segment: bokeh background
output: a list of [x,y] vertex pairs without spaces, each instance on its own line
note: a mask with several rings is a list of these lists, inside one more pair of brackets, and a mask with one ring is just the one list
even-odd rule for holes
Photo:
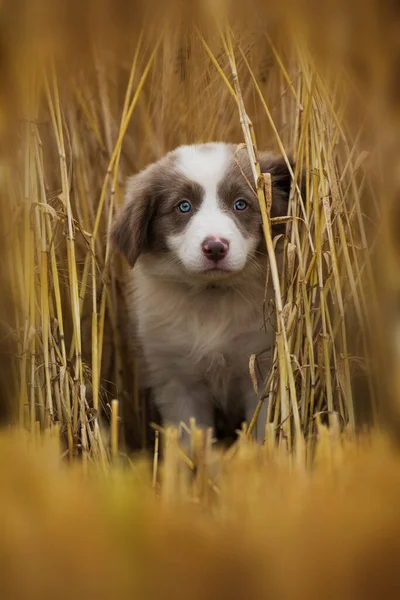
[[[20,1],[0,3],[0,252],[0,340],[1,344],[0,415],[3,425],[18,432],[4,434],[0,444],[0,468],[3,480],[0,551],[4,598],[43,598],[74,594],[78,597],[200,597],[358,598],[397,597],[399,538],[397,443],[400,437],[399,324],[399,246],[400,130],[399,113],[400,17],[398,3],[390,0],[247,2],[111,1]],[[261,452],[251,445],[245,429],[223,457],[194,429],[192,458],[182,456],[175,432],[153,433],[151,412],[140,393],[134,354],[130,351],[124,289],[129,274],[126,263],[111,248],[106,234],[122,201],[125,179],[179,144],[217,140],[244,143],[243,109],[249,117],[257,148],[296,157],[292,190],[284,240],[285,264],[280,284],[282,346],[274,348],[273,369],[259,396],[270,395],[266,447]],[[277,311],[277,298],[267,309],[267,315]]]

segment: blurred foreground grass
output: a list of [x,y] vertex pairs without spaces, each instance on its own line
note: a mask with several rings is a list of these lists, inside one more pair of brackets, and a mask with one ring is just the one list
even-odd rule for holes
[[84,473],[78,463],[73,467],[60,464],[56,440],[42,440],[36,445],[32,438],[18,433],[3,434],[0,440],[0,565],[1,597],[7,600],[61,598],[91,599],[100,598],[175,598],[211,599],[216,598],[339,599],[397,598],[400,588],[398,561],[400,553],[400,457],[384,438],[360,438],[356,444],[321,427],[314,468],[307,470],[301,459],[275,447],[261,450],[243,441],[220,481],[217,491],[206,490],[199,477],[189,481],[180,467],[174,444],[169,447],[162,477],[169,480],[169,485],[156,492],[152,484],[149,465],[137,463],[126,469],[114,468],[101,473],[94,467]]

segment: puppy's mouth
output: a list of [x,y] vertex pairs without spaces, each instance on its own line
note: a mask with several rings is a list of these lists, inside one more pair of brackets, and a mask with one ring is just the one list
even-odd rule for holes
[[214,263],[207,264],[191,272],[192,274],[205,279],[215,280],[220,279],[225,279],[233,276],[237,274],[242,271],[242,268],[233,267],[223,261]]

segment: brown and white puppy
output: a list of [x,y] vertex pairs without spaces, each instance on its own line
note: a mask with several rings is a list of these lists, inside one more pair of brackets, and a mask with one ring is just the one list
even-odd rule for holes
[[[133,267],[131,304],[134,327],[144,360],[141,376],[143,386],[152,389],[155,402],[165,424],[188,423],[192,416],[200,426],[214,427],[214,409],[221,411],[234,423],[240,417],[250,422],[258,401],[249,375],[249,358],[255,352],[259,357],[260,383],[268,373],[274,336],[273,325],[265,328],[263,310],[267,262],[263,238],[261,214],[254,189],[247,149],[224,143],[209,143],[192,146],[181,146],[130,179],[127,187],[126,204],[117,218],[112,231],[112,239]],[[290,174],[283,159],[261,154],[261,171],[271,173],[273,189],[272,216],[286,215],[291,182]],[[267,403],[265,402],[255,433],[260,442],[264,437]]]

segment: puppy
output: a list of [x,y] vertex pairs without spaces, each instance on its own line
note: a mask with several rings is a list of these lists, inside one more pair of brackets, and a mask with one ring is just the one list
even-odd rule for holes
[[[272,287],[266,288],[267,258],[262,229],[262,220],[247,151],[234,145],[222,143],[208,143],[191,146],[181,146],[130,179],[127,186],[126,202],[112,229],[112,239],[132,267],[130,306],[132,313],[132,334],[138,341],[143,359],[141,370],[141,385],[151,389],[164,424],[188,423],[193,416],[198,426],[214,428],[216,407],[232,424],[245,419],[250,423],[258,401],[249,372],[249,360],[252,354],[258,355],[257,377],[260,390],[271,367],[271,356],[275,333],[273,324],[265,325],[264,304],[272,295]],[[272,217],[286,215],[291,184],[291,177],[284,160],[264,153],[260,157],[261,170],[272,174]],[[267,405],[265,400],[255,430],[255,436],[260,443],[264,439]]]

